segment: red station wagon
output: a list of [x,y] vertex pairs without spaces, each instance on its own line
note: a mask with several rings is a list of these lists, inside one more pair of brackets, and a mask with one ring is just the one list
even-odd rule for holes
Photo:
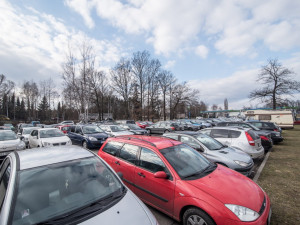
[[106,161],[115,171],[123,173],[123,180],[132,191],[146,203],[154,207],[178,221],[182,221],[184,225],[202,224],[207,225],[265,225],[270,223],[271,210],[269,197],[257,184],[250,179],[232,170],[221,165],[213,164],[198,152],[187,145],[177,141],[162,137],[136,136],[122,136],[114,138],[108,138],[97,154]]

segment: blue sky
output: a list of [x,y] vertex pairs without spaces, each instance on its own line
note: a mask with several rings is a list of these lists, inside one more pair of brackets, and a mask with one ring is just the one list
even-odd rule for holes
[[[51,78],[60,86],[61,82],[61,65],[64,61],[69,42],[74,49],[84,39],[93,44],[97,57],[97,66],[107,71],[122,57],[130,57],[133,52],[146,50],[150,52],[152,57],[160,60],[164,68],[169,70],[176,76],[179,81],[188,81],[192,87],[200,90],[200,98],[210,105],[215,104],[223,105],[224,98],[228,99],[230,108],[239,108],[243,106],[257,106],[257,102],[250,102],[247,97],[250,91],[258,87],[257,75],[261,66],[266,64],[268,59],[277,58],[282,64],[295,72],[295,79],[300,81],[300,1],[294,0],[239,0],[159,0],[50,0],[0,0],[0,72],[20,86],[24,80],[34,80],[38,82]],[[295,95],[295,99],[299,99],[299,95]]]

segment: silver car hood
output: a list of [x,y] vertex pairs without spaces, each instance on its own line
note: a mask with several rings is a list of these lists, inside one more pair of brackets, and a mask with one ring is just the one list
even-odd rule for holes
[[0,151],[15,150],[17,149],[17,147],[21,142],[21,140],[19,139],[14,139],[16,140],[12,140],[2,141],[0,143]]
[[114,135],[115,136],[128,135],[132,135],[135,133],[128,131],[121,131],[119,132],[112,132],[110,133]]
[[233,160],[237,160],[242,161],[246,163],[250,163],[252,162],[252,158],[246,153],[240,150],[234,148],[228,147],[224,148],[221,148],[223,149],[217,150],[209,151],[209,154],[224,158],[229,158]]
[[116,225],[114,224],[123,225],[156,225],[156,219],[147,207],[128,189],[126,195],[116,204],[110,208],[94,217],[79,224],[86,225],[93,225],[97,224],[110,225]]

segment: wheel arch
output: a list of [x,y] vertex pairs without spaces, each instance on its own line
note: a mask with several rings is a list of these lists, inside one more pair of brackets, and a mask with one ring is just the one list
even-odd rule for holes
[[208,216],[209,216],[214,223],[214,225],[216,225],[216,223],[213,218],[209,215],[210,214],[206,212],[206,211],[199,207],[194,205],[188,205],[184,206],[181,210],[179,216],[180,214],[180,218],[179,218],[181,223],[183,223],[183,216],[186,210],[190,209],[191,208],[196,208],[200,210],[206,214]]

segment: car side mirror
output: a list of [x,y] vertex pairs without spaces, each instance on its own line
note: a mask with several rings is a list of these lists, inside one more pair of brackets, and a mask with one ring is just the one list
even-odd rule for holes
[[155,178],[166,179],[168,178],[168,175],[163,171],[159,171],[155,173],[154,176]]

